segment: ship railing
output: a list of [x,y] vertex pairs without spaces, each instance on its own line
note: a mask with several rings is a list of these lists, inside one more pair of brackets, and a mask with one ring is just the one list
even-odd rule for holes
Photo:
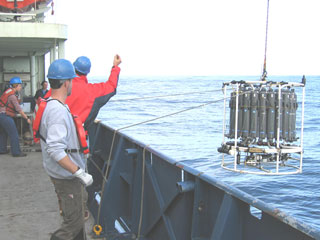
[[89,196],[88,205],[95,221],[95,233],[108,239],[229,239],[320,239],[320,231],[296,219],[271,205],[264,202],[239,189],[231,186],[209,174],[190,167],[184,163],[170,158],[133,138],[115,130],[97,121],[89,130],[89,138],[91,155],[88,161],[88,170],[93,175],[94,183],[87,189]]
[[45,17],[44,14],[52,8],[50,7],[44,7],[39,9],[23,13],[15,13],[11,12],[11,13],[4,12],[0,12],[0,21],[10,22],[14,21],[21,22],[43,22]]

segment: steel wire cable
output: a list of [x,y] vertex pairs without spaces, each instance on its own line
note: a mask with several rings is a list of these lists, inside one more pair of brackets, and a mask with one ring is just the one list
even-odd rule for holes
[[214,90],[200,91],[192,92],[180,93],[176,94],[162,95],[155,96],[139,97],[136,98],[120,99],[111,100],[113,99],[109,100],[113,102],[130,101],[138,100],[151,99],[167,97],[180,96],[194,94],[198,94],[212,92],[217,92],[222,90],[220,89],[216,89]]
[[[113,136],[112,140],[108,159],[107,163],[107,167],[104,174],[103,173],[99,168],[99,171],[102,175],[103,179],[101,197],[98,209],[97,223],[99,223],[100,217],[101,208],[101,204],[103,199],[104,187],[108,180],[108,175],[111,162],[111,158],[113,150],[115,139],[116,133],[122,130],[139,125],[158,120],[167,117],[175,115],[192,110],[204,107],[208,105],[222,101],[223,101],[232,97],[230,96],[228,97],[219,99],[207,102],[203,104],[184,109],[179,111],[164,115],[155,118],[140,122],[125,126],[126,127],[119,128],[115,130]],[[251,90],[247,91],[239,91],[238,96],[254,91],[252,88]],[[95,163],[94,164],[95,167],[98,167]],[[90,159],[91,162],[95,162],[94,161]],[[220,88],[219,91],[221,90]]]
[[265,50],[264,57],[263,72],[261,78],[261,80],[265,80],[267,76],[266,64],[267,58],[266,60],[267,56],[267,48],[268,32],[268,28],[269,12],[269,0],[267,2],[267,11],[266,24],[265,41]]
[[[204,107],[208,105],[222,101],[223,101],[226,99],[232,98],[230,95],[229,97],[223,98],[216,100],[210,101],[203,104],[184,109],[179,111],[164,115],[151,119],[136,123],[119,128],[114,131],[113,137],[110,149],[107,165],[107,167],[103,176],[102,175],[104,181],[107,181],[110,164],[113,147],[116,134],[118,132],[121,130],[127,129],[131,127],[137,126],[143,124],[161,119],[167,117],[175,115],[192,110],[199,108]],[[252,92],[254,90],[250,90],[248,91],[243,91],[238,94],[240,96],[246,93]],[[97,168],[99,167],[95,164],[93,165]],[[98,171],[102,174],[103,172],[99,169],[101,171]],[[91,159],[89,160],[92,162],[93,162]]]

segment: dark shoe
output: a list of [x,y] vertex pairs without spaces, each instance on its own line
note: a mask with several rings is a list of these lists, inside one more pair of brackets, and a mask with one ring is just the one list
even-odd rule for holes
[[28,154],[22,152],[18,155],[11,155],[14,157],[26,157],[27,155]]

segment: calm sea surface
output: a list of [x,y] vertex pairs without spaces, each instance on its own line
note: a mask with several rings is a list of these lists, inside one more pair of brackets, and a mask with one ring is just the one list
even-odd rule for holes
[[[223,109],[223,100],[219,102],[123,130],[121,132],[133,137],[172,158],[185,163],[195,168],[208,173],[282,210],[288,214],[320,231],[320,130],[320,89],[319,85],[320,76],[307,76],[306,91],[304,135],[304,149],[303,170],[302,174],[279,176],[266,176],[236,173],[225,170],[220,167],[222,156],[216,151],[222,141]],[[116,129],[176,112],[206,103],[210,101],[222,99],[223,95],[221,88],[223,82],[234,80],[256,80],[260,77],[201,77],[120,77],[117,93],[101,110],[98,117],[106,124]],[[270,76],[268,80],[279,81],[301,82],[302,76]],[[120,101],[126,99],[190,93],[191,94],[157,98],[152,98],[141,100],[132,100]],[[92,82],[106,81],[104,77],[97,77],[90,80]]]

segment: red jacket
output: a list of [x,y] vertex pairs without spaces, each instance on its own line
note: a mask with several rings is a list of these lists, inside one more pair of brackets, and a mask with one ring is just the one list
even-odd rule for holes
[[[84,124],[84,127],[87,128],[89,124],[93,122],[98,114],[101,107],[107,103],[110,98],[116,94],[116,91],[120,69],[118,66],[114,66],[111,71],[108,81],[101,83],[93,83],[95,84],[88,83],[87,77],[83,75],[77,77],[73,79],[72,84],[72,91],[71,95],[67,97],[66,102],[70,109],[71,113],[78,116]],[[46,94],[45,99],[51,95],[51,90]]]

